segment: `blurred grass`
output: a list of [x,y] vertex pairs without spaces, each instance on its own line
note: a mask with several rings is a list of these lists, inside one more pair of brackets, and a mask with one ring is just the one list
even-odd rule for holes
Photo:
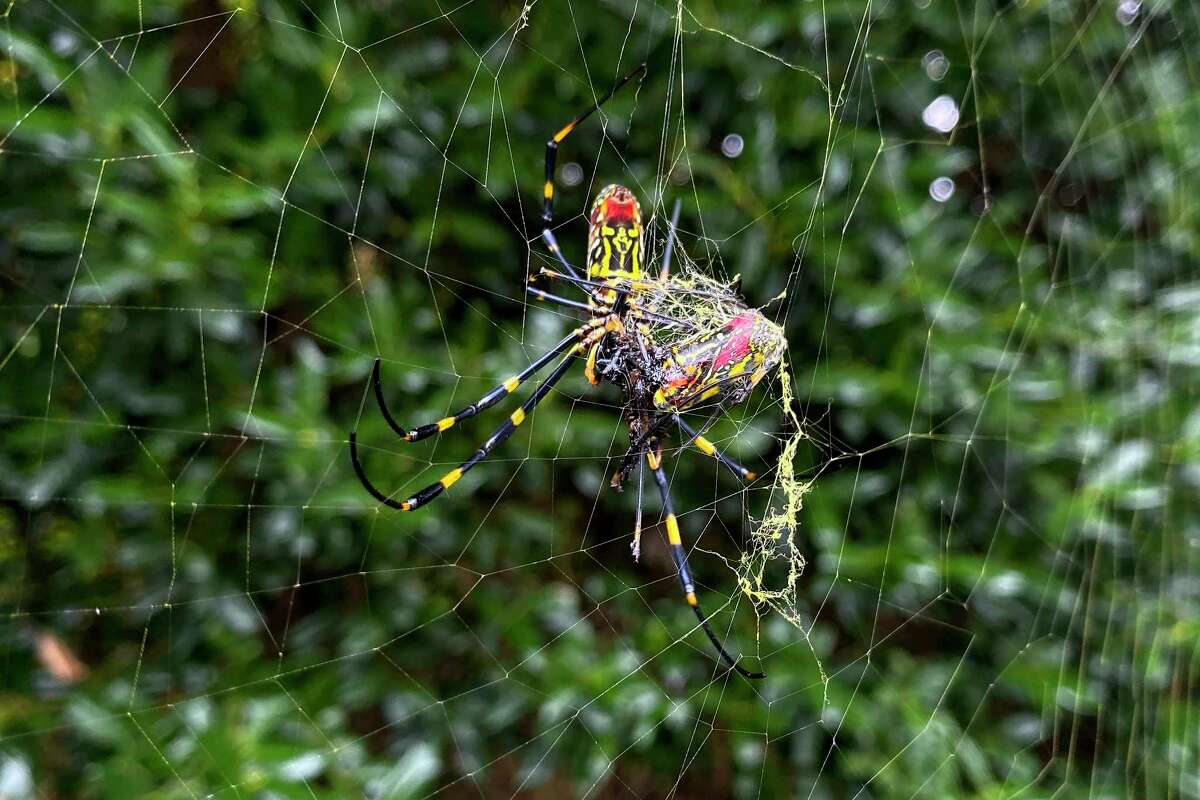
[[[447,796],[1200,797],[1197,697],[1200,283],[1197,279],[1196,15],[1182,4],[1142,4],[1128,26],[1108,4],[769,4],[685,7],[677,38],[673,7],[626,3],[448,8],[434,4],[100,3],[71,9],[33,0],[9,5],[0,28],[0,338],[0,503],[0,797],[402,797]],[[762,656],[765,683],[718,680],[654,531],[635,564],[627,551],[637,493],[603,490],[624,441],[614,395],[573,377],[498,454],[423,515],[381,514],[350,472],[344,438],[356,422],[381,484],[415,489],[464,456],[494,421],[412,448],[397,443],[362,392],[373,358],[381,356],[390,396],[405,420],[433,418],[471,399],[564,334],[569,318],[523,302],[522,282],[537,265],[542,146],[549,133],[642,58],[649,77],[613,102],[606,126],[583,125],[562,150],[589,179],[559,192],[560,240],[577,261],[584,254],[580,213],[599,184],[627,181],[653,211],[684,200],[682,246],[762,304],[786,287],[790,359],[813,440],[802,466],[817,479],[796,535],[809,560],[800,600],[810,636],[734,601],[714,621],[736,652]],[[694,566],[713,611],[735,590],[720,557],[732,559],[766,492],[740,490],[710,462],[685,454],[672,475]],[[781,413],[766,395],[733,412],[717,437],[761,470],[771,466]],[[921,110],[945,93],[962,114],[949,136],[922,125]],[[954,196],[935,203],[928,188],[939,175],[954,180]],[[723,157],[719,143],[733,131],[746,138],[740,158]],[[949,63],[940,80],[926,66],[935,50]]]

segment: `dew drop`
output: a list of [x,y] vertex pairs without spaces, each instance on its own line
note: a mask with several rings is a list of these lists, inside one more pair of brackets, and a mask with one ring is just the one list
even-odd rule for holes
[[922,65],[927,75],[931,80],[938,81],[943,80],[949,69],[950,63],[942,51],[935,49],[926,53],[922,60]]
[[1121,0],[1116,9],[1116,17],[1119,23],[1124,26],[1129,26],[1133,24],[1139,15],[1142,3],[1138,0]]
[[960,112],[954,99],[948,95],[940,95],[927,105],[922,113],[922,120],[928,127],[943,133],[948,133],[955,128],[960,118]]
[[955,191],[955,185],[953,180],[946,176],[941,176],[934,179],[929,186],[929,193],[932,199],[939,203],[943,203],[949,200],[953,195]]
[[567,187],[571,187],[579,185],[584,180],[584,171],[581,165],[575,162],[570,162],[562,166],[560,173],[561,183]]

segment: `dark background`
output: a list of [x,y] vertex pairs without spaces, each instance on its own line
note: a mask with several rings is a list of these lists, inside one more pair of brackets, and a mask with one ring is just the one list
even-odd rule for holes
[[[0,3],[0,796],[8,798],[191,797],[1200,797],[1198,551],[1200,285],[1197,275],[1197,9],[1188,3],[534,3],[322,2],[56,3]],[[346,433],[357,424],[375,481],[407,493],[442,475],[504,418],[501,409],[432,441],[406,447],[388,432],[364,389],[377,355],[394,410],[416,424],[470,401],[563,336],[573,315],[524,302],[523,281],[546,261],[538,237],[544,139],[642,60],[649,73],[564,143],[561,158],[583,181],[560,187],[558,237],[573,260],[584,259],[583,211],[599,186],[618,180],[637,190],[660,243],[663,212],[682,199],[681,246],[708,273],[741,277],[744,294],[786,322],[797,410],[808,434],[794,467],[811,485],[792,541],[808,561],[794,599],[800,627],[743,596],[733,567],[767,501],[786,426],[776,383],[719,422],[713,438],[766,476],[747,489],[693,451],[668,460],[677,507],[714,627],[768,679],[751,684],[721,669],[680,596],[648,486],[642,560],[628,555],[637,495],[605,488],[626,441],[615,394],[573,375],[487,463],[418,515],[379,509],[349,470]],[[960,119],[938,131],[921,117],[941,95]],[[736,158],[721,152],[730,133],[745,141]]]

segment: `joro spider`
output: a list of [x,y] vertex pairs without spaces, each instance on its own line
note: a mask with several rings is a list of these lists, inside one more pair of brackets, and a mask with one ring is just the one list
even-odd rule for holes
[[[631,443],[611,481],[618,490],[632,467],[644,456],[660,494],[669,546],[686,600],[722,660],[745,678],[763,678],[764,674],[745,670],[724,648],[701,610],[662,463],[662,438],[670,427],[677,428],[687,443],[714,458],[744,481],[756,475],[724,454],[681,417],[681,413],[713,408],[710,424],[720,412],[744,401],[763,377],[780,364],[787,344],[781,328],[738,298],[732,284],[670,274],[679,206],[675,207],[658,277],[647,276],[643,264],[644,229],[638,200],[628,188],[613,184],[600,191],[590,210],[586,277],[581,276],[565,257],[553,233],[554,172],[559,144],[581,123],[600,108],[617,90],[645,71],[645,63],[623,78],[604,96],[557,131],[546,143],[542,239],[562,270],[540,269],[525,290],[535,298],[587,312],[589,318],[545,354],[455,414],[408,430],[399,424],[389,410],[380,381],[380,360],[375,360],[371,378],[377,403],[384,420],[406,442],[422,441],[492,407],[561,355],[553,371],[488,439],[466,460],[437,481],[399,502],[371,483],[359,459],[355,431],[348,435],[353,468],[367,492],[386,506],[406,512],[420,508],[445,492],[510,436],[582,355],[585,359],[585,376],[593,386],[606,379],[622,389]],[[586,292],[587,303],[556,296],[532,285],[539,276],[562,281]],[[640,522],[633,545],[636,558],[640,537]]]

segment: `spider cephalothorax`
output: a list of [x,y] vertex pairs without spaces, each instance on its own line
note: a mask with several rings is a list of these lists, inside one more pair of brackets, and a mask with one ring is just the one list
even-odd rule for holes
[[[542,238],[561,269],[541,269],[533,278],[559,279],[586,292],[586,302],[561,297],[530,285],[526,292],[538,298],[587,313],[587,320],[530,365],[453,415],[407,430],[389,412],[380,383],[380,360],[374,362],[372,384],[384,420],[407,442],[428,438],[492,407],[561,355],[557,367],[470,457],[434,483],[399,501],[379,490],[369,481],[358,457],[356,431],[349,438],[353,467],[367,491],[384,505],[403,511],[413,511],[440,495],[508,438],[571,367],[577,356],[585,357],[585,376],[593,384],[609,380],[621,389],[631,442],[614,475],[612,484],[618,488],[632,466],[644,458],[654,477],[662,501],[667,540],[686,599],[721,658],[744,677],[759,678],[762,674],[747,671],[727,652],[701,612],[662,462],[662,441],[671,427],[679,430],[687,443],[712,456],[741,478],[752,481],[756,475],[728,457],[683,419],[682,412],[710,408],[715,412],[744,401],[762,378],[781,363],[787,345],[781,328],[737,297],[733,282],[725,284],[688,269],[672,274],[670,267],[678,216],[677,204],[658,271],[648,276],[644,263],[645,235],[639,201],[630,189],[614,184],[601,189],[590,209],[586,269],[582,275],[567,261],[552,231],[555,163],[559,144],[581,122],[597,110],[621,86],[644,72],[644,65],[630,73],[594,105],[557,131],[546,144]],[[635,533],[635,554],[640,533]]]

